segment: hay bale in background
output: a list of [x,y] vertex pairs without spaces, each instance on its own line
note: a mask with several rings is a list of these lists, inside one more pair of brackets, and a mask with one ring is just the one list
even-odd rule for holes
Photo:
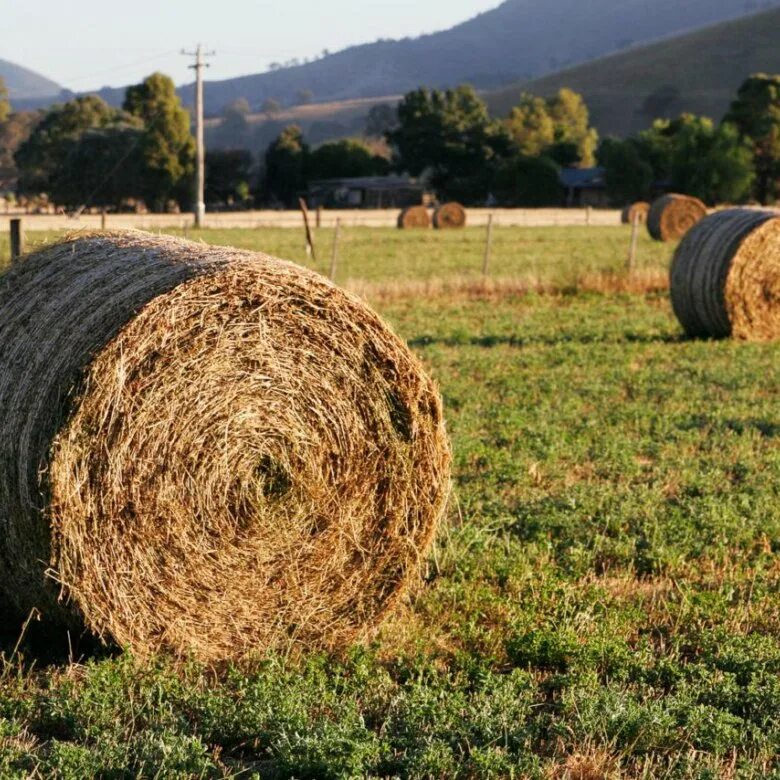
[[23,614],[37,606],[49,620],[95,632],[144,654],[159,648],[208,660],[242,657],[250,652],[297,643],[305,647],[336,648],[364,635],[379,621],[414,574],[431,541],[448,493],[450,456],[438,391],[410,351],[366,305],[315,273],[264,255],[129,232],[73,237],[31,255],[0,279],[0,588]]
[[413,206],[403,209],[399,215],[397,224],[399,229],[430,228],[431,224],[431,220],[427,206]]
[[433,219],[433,225],[437,229],[463,228],[466,223],[466,213],[464,208],[458,203],[454,202],[450,202],[437,207],[434,212]]
[[692,337],[735,337],[754,340],[772,340],[780,337],[780,218],[777,213],[743,208],[718,212],[707,217],[692,228],[677,248],[670,271],[671,298],[675,313],[687,334]]
[[646,202],[640,201],[625,207],[621,213],[621,220],[622,224],[633,224],[635,219],[639,224],[643,224],[647,222],[648,215],[650,208],[650,204]]
[[652,238],[659,241],[679,240],[699,221],[708,214],[705,204],[697,198],[676,194],[669,194],[655,200],[650,208],[647,219],[647,227]]

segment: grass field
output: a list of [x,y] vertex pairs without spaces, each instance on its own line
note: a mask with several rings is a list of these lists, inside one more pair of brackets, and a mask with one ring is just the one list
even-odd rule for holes
[[[780,512],[780,373],[777,346],[683,340],[664,292],[598,294],[568,285],[580,272],[619,269],[625,260],[626,230],[529,229],[497,235],[494,258],[503,275],[534,274],[562,286],[557,294],[396,296],[379,303],[382,312],[420,355],[442,386],[455,455],[455,499],[421,585],[371,645],[338,658],[260,657],[252,667],[214,671],[193,666],[177,673],[164,659],[145,665],[118,651],[71,663],[64,652],[28,640],[14,651],[17,629],[8,636],[0,679],[0,777],[276,777],[551,778],[780,778]],[[391,231],[354,231],[342,247],[343,278],[393,282],[411,275],[480,275],[480,232],[411,237]],[[204,238],[301,258],[297,233],[238,231]],[[670,248],[641,241],[642,264],[658,271],[668,262]]]

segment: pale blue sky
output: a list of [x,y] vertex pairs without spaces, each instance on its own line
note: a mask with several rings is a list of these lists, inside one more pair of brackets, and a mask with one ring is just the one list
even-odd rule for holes
[[326,48],[332,52],[353,44],[422,34],[444,29],[500,4],[500,0],[277,0],[124,0],[0,0],[1,31],[0,57],[24,65],[76,91],[95,89],[105,85],[122,86],[138,80],[156,69],[168,73],[178,84],[192,79],[187,60],[178,53],[183,46],[190,50],[199,41],[217,51],[206,78],[224,78],[263,71],[270,62],[314,56]]

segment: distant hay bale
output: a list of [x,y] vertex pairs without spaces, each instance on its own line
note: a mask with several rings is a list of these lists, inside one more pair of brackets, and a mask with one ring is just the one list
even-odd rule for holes
[[704,203],[697,198],[676,194],[669,194],[655,200],[650,208],[647,219],[647,228],[653,239],[660,241],[667,241],[680,239],[699,221],[707,215],[707,209]]
[[650,208],[650,204],[643,201],[639,201],[625,207],[621,213],[621,220],[622,224],[633,224],[635,220],[641,225],[647,222],[648,215]]
[[437,229],[463,228],[466,223],[466,213],[464,208],[458,203],[454,202],[450,202],[437,207],[434,212],[433,219],[433,225]]
[[255,651],[288,646],[334,649],[369,633],[412,579],[430,543],[448,494],[450,458],[439,393],[411,352],[365,304],[315,273],[265,255],[134,232],[74,236],[30,255],[0,280],[0,585],[21,615],[36,607],[55,624],[88,629],[142,655],[159,649],[208,661],[240,658]]
[[775,212],[738,208],[715,213],[700,221],[683,239],[676,251],[670,271],[671,299],[676,316],[689,336],[718,338],[732,335],[737,338],[752,340],[772,340],[780,338],[780,216]]
[[413,206],[403,209],[399,215],[397,224],[399,229],[430,228],[431,224],[431,220],[427,206]]

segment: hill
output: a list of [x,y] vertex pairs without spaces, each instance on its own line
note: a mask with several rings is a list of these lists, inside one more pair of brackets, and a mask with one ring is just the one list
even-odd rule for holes
[[15,64],[6,60],[0,59],[0,76],[4,81],[9,91],[11,101],[18,100],[36,100],[57,97],[63,88],[59,84],[31,70]]
[[671,117],[687,111],[720,119],[726,111],[737,89],[747,75],[757,72],[780,72],[780,8],[768,11],[604,58],[535,80],[519,83],[485,95],[492,113],[503,117],[517,101],[520,90],[547,97],[563,86],[582,92],[590,109],[592,122],[602,135],[624,136],[645,128],[655,117]]

